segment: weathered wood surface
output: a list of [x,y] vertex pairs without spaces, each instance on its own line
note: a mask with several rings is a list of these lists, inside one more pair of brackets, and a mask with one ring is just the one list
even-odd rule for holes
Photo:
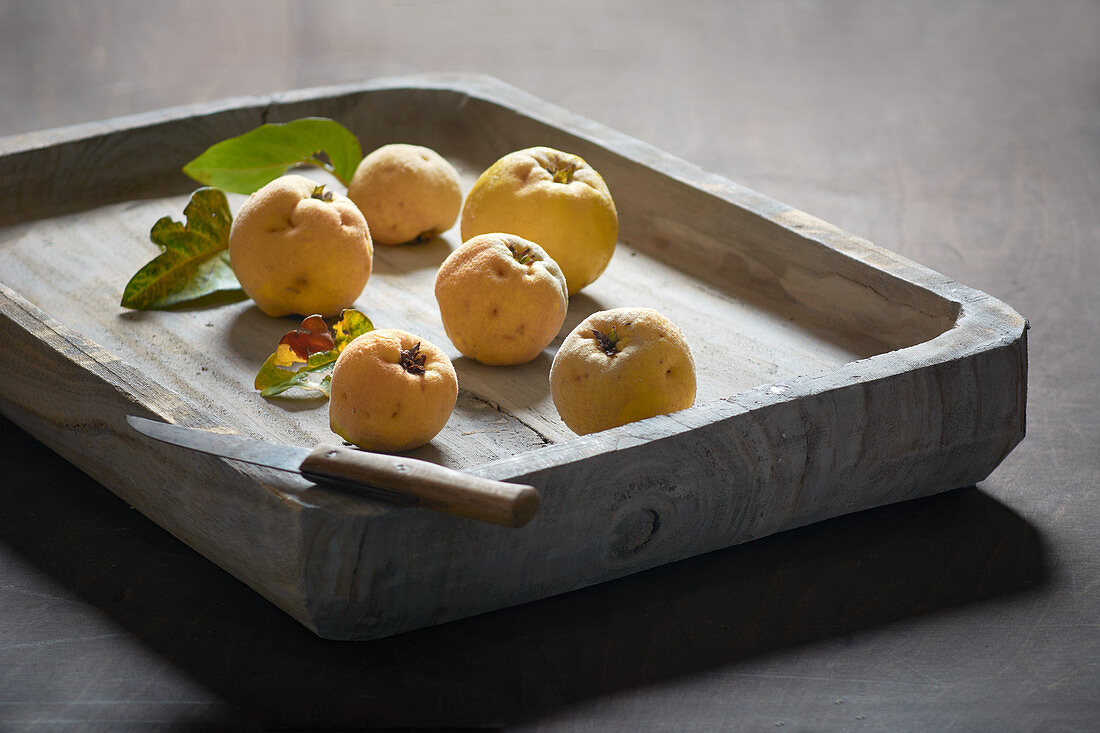
[[[399,80],[206,105],[0,141],[0,186],[18,193],[0,202],[0,330],[19,361],[36,365],[28,379],[0,388],[3,412],[138,508],[324,637],[372,638],[539,598],[836,515],[974,483],[985,477],[1022,437],[1026,394],[1026,323],[1007,306],[821,222],[487,78],[451,76]],[[458,166],[466,183],[500,154],[537,142],[580,153],[605,175],[620,211],[623,240],[605,277],[573,300],[563,333],[593,310],[621,305],[651,304],[682,325],[701,369],[697,407],[583,438],[574,438],[553,413],[545,377],[554,347],[526,368],[502,370],[455,359],[463,394],[455,417],[437,440],[414,455],[490,478],[531,482],[543,494],[540,514],[521,530],[506,530],[348,497],[139,440],[125,427],[124,414],[135,413],[307,445],[330,437],[323,403],[267,404],[250,390],[252,375],[290,321],[273,321],[246,303],[172,313],[126,313],[116,305],[122,284],[153,252],[147,228],[163,214],[178,216],[190,186],[178,166],[211,143],[260,124],[310,114],[330,115],[349,125],[368,149],[398,139],[433,146]],[[429,291],[435,267],[456,243],[455,230],[421,248],[378,248],[377,270],[359,304],[378,326],[401,326],[448,347]]]

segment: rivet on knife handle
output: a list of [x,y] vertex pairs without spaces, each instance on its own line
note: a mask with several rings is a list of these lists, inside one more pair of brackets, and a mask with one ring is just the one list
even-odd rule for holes
[[424,461],[385,454],[369,453],[341,446],[323,444],[314,449],[302,462],[300,470],[307,477],[315,480],[340,483],[342,479],[349,479],[415,499],[418,505],[432,510],[509,527],[520,527],[532,519],[539,507],[539,495],[535,487],[482,478]]

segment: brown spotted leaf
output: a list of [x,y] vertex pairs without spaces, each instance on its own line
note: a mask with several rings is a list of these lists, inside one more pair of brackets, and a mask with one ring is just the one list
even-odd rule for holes
[[302,320],[301,327],[284,335],[280,341],[280,345],[286,345],[301,362],[305,362],[312,353],[329,351],[336,348],[335,340],[326,323],[321,315],[312,315]]
[[280,341],[275,351],[265,362],[256,376],[254,386],[265,397],[276,396],[295,388],[315,392],[320,396],[328,397],[332,369],[342,349],[356,337],[373,329],[373,324],[365,315],[355,309],[346,309],[331,329],[320,315],[310,316],[303,320],[299,328],[285,334]]

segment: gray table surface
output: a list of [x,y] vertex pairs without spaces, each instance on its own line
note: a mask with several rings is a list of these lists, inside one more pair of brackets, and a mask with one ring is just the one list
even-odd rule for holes
[[3,418],[0,426],[0,730],[103,729],[511,727],[526,730],[711,730],[1074,731],[1100,728],[1100,462],[1098,296],[1100,237],[1100,4],[1093,2],[856,2],[637,2],[168,3],[0,1],[0,136],[201,101],[425,71],[485,72],[847,229],[1009,303],[1031,320],[1028,437],[984,483],[939,496],[841,518],[552,599],[382,641],[358,644],[321,641]]

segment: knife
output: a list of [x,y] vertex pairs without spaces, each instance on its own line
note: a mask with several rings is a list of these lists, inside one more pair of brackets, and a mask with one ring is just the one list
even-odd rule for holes
[[402,503],[413,504],[427,509],[508,527],[519,527],[531,520],[539,508],[539,493],[534,487],[482,478],[422,460],[364,451],[334,444],[321,444],[313,449],[275,444],[269,442],[150,420],[128,415],[126,420],[132,428],[146,436],[163,442],[228,459],[301,475],[311,481]]

